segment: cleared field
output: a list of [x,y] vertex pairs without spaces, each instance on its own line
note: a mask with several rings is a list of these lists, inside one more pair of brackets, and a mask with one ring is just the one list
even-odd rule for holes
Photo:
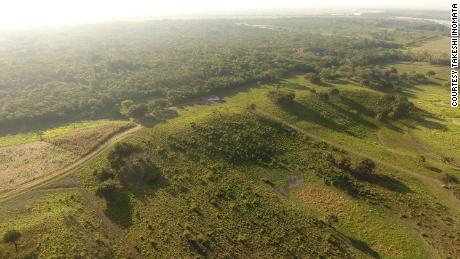
[[[74,124],[74,126],[69,126],[49,131],[46,138],[41,141],[30,141],[31,139],[19,137],[14,141],[26,141],[29,143],[11,145],[5,146],[0,148],[0,193],[11,189],[60,169],[92,151],[100,144],[119,132],[126,130],[134,126],[134,123],[119,121],[113,122],[105,121],[105,123],[100,121],[95,123]],[[14,136],[7,139],[12,140]],[[87,124],[87,128],[82,126]]]
[[57,147],[49,143],[43,142],[33,142],[29,143],[0,148],[0,192],[8,190],[29,181],[47,174],[48,173],[59,169],[77,159],[79,156],[73,152]]
[[70,133],[63,136],[52,137],[44,140],[45,141],[65,150],[75,153],[77,155],[84,155],[90,152],[100,143],[106,140],[112,136],[122,131],[124,131],[134,126],[135,125],[131,123],[121,122],[114,122],[101,126],[82,129],[75,132]]
[[40,140],[40,135],[41,133],[41,138],[46,139],[57,137],[72,133],[82,129],[88,129],[112,124],[127,123],[127,122],[107,120],[96,120],[92,121],[84,121],[72,123],[57,127],[49,129],[39,130],[27,133],[15,134],[0,136],[0,147],[8,146],[13,145],[27,143]]
[[450,51],[450,38],[448,37],[444,37],[439,39],[427,42],[418,47],[415,47],[414,50],[422,52],[424,52],[437,56],[444,56],[447,58]]

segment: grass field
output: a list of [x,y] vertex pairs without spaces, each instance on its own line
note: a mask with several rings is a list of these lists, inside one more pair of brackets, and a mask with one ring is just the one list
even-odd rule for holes
[[424,52],[437,56],[443,56],[447,58],[450,51],[450,38],[448,37],[444,37],[439,39],[427,42],[418,47],[413,48],[415,51]]

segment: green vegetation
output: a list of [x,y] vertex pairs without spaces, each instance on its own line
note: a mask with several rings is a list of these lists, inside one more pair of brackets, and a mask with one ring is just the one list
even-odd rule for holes
[[[189,99],[203,96],[225,89],[237,89],[241,86],[258,82],[272,82],[291,72],[317,72],[323,80],[332,80],[338,67],[347,66],[357,67],[378,65],[396,61],[413,60],[417,57],[401,49],[402,45],[394,39],[418,40],[422,35],[439,36],[448,29],[443,26],[423,22],[385,19],[330,17],[307,17],[293,19],[257,19],[241,20],[237,19],[219,20],[175,21],[171,20],[136,23],[77,26],[66,32],[31,33],[24,37],[12,36],[2,41],[0,55],[2,70],[0,77],[0,123],[6,127],[1,130],[12,130],[32,124],[48,124],[65,120],[120,116],[120,112],[134,116],[142,116],[148,107],[144,105],[153,99],[167,99],[170,104],[177,104]],[[268,25],[270,30],[252,25]],[[343,28],[344,32],[336,33],[338,28]]]
[[[367,17],[327,18],[308,18],[255,19],[243,22],[239,20],[168,21],[124,25],[112,31],[114,25],[108,24],[96,29],[100,35],[89,37],[92,53],[70,67],[49,55],[50,68],[60,64],[60,86],[47,82],[55,75],[44,73],[38,83],[45,89],[55,89],[58,102],[49,110],[39,110],[25,120],[19,112],[10,112],[13,101],[4,103],[4,118],[16,126],[46,116],[52,122],[62,115],[53,112],[64,103],[69,104],[64,117],[125,116],[144,122],[149,117],[156,119],[171,108],[177,115],[162,118],[114,144],[70,174],[0,203],[0,234],[16,228],[21,232],[20,250],[7,243],[0,244],[0,258],[28,257],[151,258],[298,258],[457,258],[460,254],[460,198],[459,167],[458,114],[448,107],[448,89],[442,87],[448,76],[448,68],[431,64],[430,57],[414,50],[413,41],[439,37],[446,29],[432,23]],[[84,143],[78,131],[51,138],[48,131],[35,134],[34,143],[57,145],[67,151],[75,149],[75,143]],[[15,99],[19,111],[33,108],[21,102],[35,97],[23,95],[8,66],[1,79],[15,86],[10,96],[22,96]],[[199,98],[217,92],[226,102],[203,104]],[[81,28],[78,34],[73,35],[75,53],[79,53],[81,38],[89,35]],[[82,72],[80,61],[86,59],[87,68],[95,74]],[[330,28],[330,22],[343,29],[340,36]],[[18,138],[7,143],[11,149],[23,141]],[[112,38],[113,49],[100,46]],[[78,82],[83,91],[70,92]],[[35,70],[32,66],[18,66],[23,71]],[[87,105],[78,106],[62,95]],[[49,41],[58,41],[59,35],[51,34]],[[62,142],[64,136],[74,136]],[[103,129],[98,136],[106,136]]]

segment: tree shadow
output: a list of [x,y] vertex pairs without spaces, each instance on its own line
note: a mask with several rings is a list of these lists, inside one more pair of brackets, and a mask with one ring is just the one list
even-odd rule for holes
[[362,241],[349,236],[346,236],[346,238],[350,240],[351,244],[356,248],[369,256],[370,256],[373,258],[381,258],[381,257],[378,252],[369,247],[368,244]]
[[117,224],[125,228],[126,228],[132,225],[132,220],[133,206],[130,199],[129,192],[126,190],[120,188],[116,188],[116,189],[112,191],[110,197],[106,198],[106,207],[104,211],[107,217]]
[[336,84],[350,84],[350,81],[342,79],[343,78],[337,78],[333,80],[330,81]]
[[401,91],[402,96],[409,98],[414,98],[416,97],[416,93],[414,93],[414,89],[408,88],[403,88]]
[[281,106],[284,111],[296,117],[300,120],[314,122],[314,123],[332,130],[340,132],[346,131],[345,127],[337,123],[333,120],[322,115],[317,111],[295,101],[285,104]]
[[328,104],[332,107],[337,111],[342,114],[349,119],[349,120],[365,126],[371,129],[375,129],[378,127],[372,123],[364,119],[359,115],[352,112],[346,110],[337,105],[332,102],[331,102]]
[[424,167],[433,172],[438,173],[442,173],[442,170],[436,167],[431,166],[429,165],[425,165]]
[[384,126],[385,127],[389,129],[399,133],[403,133],[404,131],[403,129],[397,126],[391,122],[387,120],[385,120],[383,124]]
[[341,95],[339,95],[339,99],[340,98],[342,103],[353,109],[358,111],[364,115],[368,117],[375,117],[376,115],[374,112],[361,104],[345,96]]
[[374,184],[387,189],[394,192],[398,192],[403,194],[412,193],[414,192],[407,186],[407,185],[400,181],[391,177],[385,175],[381,175],[373,174],[375,175],[363,176],[357,177],[357,179],[368,182],[369,183]]
[[431,120],[424,118],[420,117],[415,119],[419,124],[421,126],[430,129],[436,130],[447,131],[448,129],[446,126],[440,123],[433,120]]

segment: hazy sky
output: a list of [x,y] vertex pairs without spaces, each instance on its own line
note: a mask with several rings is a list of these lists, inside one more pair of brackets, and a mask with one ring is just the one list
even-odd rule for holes
[[448,10],[451,0],[322,0],[235,0],[0,0],[0,28],[13,28],[29,26],[64,24],[86,22],[105,21],[119,19],[126,19],[138,17],[167,16],[188,14],[188,15],[209,13],[214,14],[225,12],[230,13],[245,10],[253,12],[286,9],[317,9],[326,8],[330,9],[344,7],[350,8],[371,7],[377,8],[386,7],[392,8],[399,7],[417,9],[443,9]]

